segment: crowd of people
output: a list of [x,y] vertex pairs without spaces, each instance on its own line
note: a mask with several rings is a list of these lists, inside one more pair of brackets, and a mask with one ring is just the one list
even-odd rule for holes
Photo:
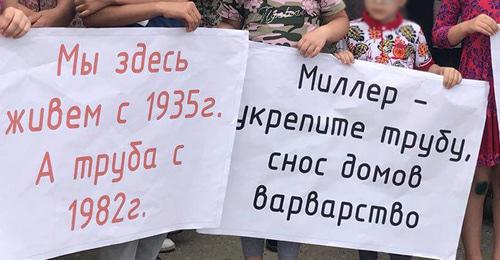
[[[0,32],[4,37],[19,38],[35,27],[185,27],[188,32],[196,30],[199,26],[243,30],[249,30],[250,40],[295,48],[304,56],[312,58],[322,52],[330,52],[346,66],[360,60],[434,73],[443,76],[443,87],[451,88],[460,83],[462,78],[489,81],[490,87],[485,128],[477,166],[462,229],[462,237],[466,259],[481,260],[481,231],[484,199],[490,186],[493,191],[494,226],[497,236],[493,250],[493,259],[500,259],[500,159],[499,133],[494,96],[493,77],[489,37],[498,32],[500,20],[500,0],[362,0],[256,0],[122,0],[0,0]],[[161,247],[172,247],[172,241],[165,240],[166,234],[99,249],[99,258],[109,260],[155,260]],[[241,238],[243,253],[247,260],[261,260],[263,254],[264,240],[255,238]],[[278,256],[281,260],[298,259],[300,244],[286,241],[277,241]],[[359,251],[359,259],[377,259],[377,252]],[[410,256],[391,255],[391,259],[410,259]]]

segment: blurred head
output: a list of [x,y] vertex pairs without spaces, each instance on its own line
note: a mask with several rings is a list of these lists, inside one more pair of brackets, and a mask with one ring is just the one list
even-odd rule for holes
[[389,22],[395,18],[401,8],[406,4],[406,0],[365,0],[365,6],[366,10],[371,17],[376,20],[382,22]]

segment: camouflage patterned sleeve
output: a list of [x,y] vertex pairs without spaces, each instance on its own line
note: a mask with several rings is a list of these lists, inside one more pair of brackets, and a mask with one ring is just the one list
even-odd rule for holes
[[245,0],[223,0],[218,10],[218,13],[221,18],[239,22],[242,22],[244,18],[243,13],[243,1]]
[[321,14],[324,17],[331,16],[336,14],[342,11],[346,8],[346,6],[343,0],[317,0],[320,2]]

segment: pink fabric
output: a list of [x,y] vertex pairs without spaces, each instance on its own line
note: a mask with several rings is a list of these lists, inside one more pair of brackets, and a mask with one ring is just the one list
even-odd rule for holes
[[[495,100],[490,45],[490,41],[489,37],[478,33],[474,33],[466,37],[462,43],[463,50],[461,60],[460,71],[464,78],[489,81],[490,85],[490,91],[488,101],[488,107],[486,113],[486,122],[478,162],[478,166],[487,166],[492,167],[500,163],[500,151],[499,128],[497,120],[497,109]],[[434,44],[440,47],[448,48],[453,47],[448,41],[448,30],[458,23],[460,18],[464,21],[470,20],[481,14],[486,14],[493,18],[498,23],[500,23],[500,0],[443,0],[440,10],[435,22],[435,26],[433,32],[433,38]]]

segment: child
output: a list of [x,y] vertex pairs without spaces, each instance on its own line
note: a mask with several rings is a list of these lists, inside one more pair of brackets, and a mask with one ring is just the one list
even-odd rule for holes
[[[444,76],[443,83],[446,88],[450,88],[461,82],[461,74],[456,70],[452,68],[442,67],[434,64],[424,35],[421,29],[417,24],[403,19],[399,11],[406,4],[406,0],[365,0],[365,6],[366,10],[362,18],[355,20],[351,22],[350,29],[346,37],[346,42],[348,50],[341,50],[334,55],[345,64],[349,64],[353,63],[355,58],[362,60],[411,69],[415,69],[432,72]],[[364,251],[359,251],[359,259],[366,260],[376,260],[378,255],[376,252]],[[404,259],[410,259],[410,256],[394,255],[390,255],[391,260]]]
[[[342,0],[277,0],[273,1],[263,0],[223,0],[219,12],[221,19],[219,28],[248,30],[250,34],[250,40],[284,46],[295,47],[306,57],[314,57],[321,51],[327,42],[335,42],[343,38],[348,29],[348,19],[344,10],[346,6]],[[241,241],[244,255],[246,260],[258,260],[262,259],[264,244],[264,239],[242,237]],[[279,260],[297,259],[299,251],[300,244],[291,242],[277,241]]]
[[[493,259],[500,259],[500,174],[498,166],[500,162],[500,144],[498,134],[499,132],[495,99],[491,58],[490,41],[489,37],[497,33],[499,29],[497,24],[500,20],[500,0],[443,0],[439,13],[436,19],[433,35],[434,42],[438,47],[451,48],[461,43],[463,48],[460,69],[465,78],[490,81],[490,90],[486,115],[486,123],[472,188],[470,193],[462,231],[462,239],[464,246],[466,259],[481,260],[481,233],[483,214],[483,206],[490,180],[493,191],[493,203],[495,239]],[[460,16],[463,22],[458,23]]]
[[462,78],[461,74],[455,68],[441,67],[434,63],[428,48],[427,42],[421,28],[417,24],[403,19],[399,11],[405,4],[407,0],[365,0],[365,4],[366,10],[362,18],[350,22],[350,29],[345,39],[348,50],[341,50],[334,55],[345,64],[351,64],[356,59],[374,62],[388,65],[431,72],[443,76],[443,83],[446,88],[450,88],[460,83]]
[[344,9],[346,4],[341,0],[278,0],[274,1],[262,0],[223,0],[219,13],[222,19],[219,28],[236,29],[244,29],[250,31],[250,40],[285,46],[296,47],[304,57],[314,57],[320,52],[327,42],[336,42],[343,38],[348,28],[348,19]]
[[15,8],[11,7],[5,8],[4,0],[0,0],[0,34],[5,37],[19,38],[25,35],[29,31],[31,24],[28,18],[23,12]]
[[[194,3],[187,1],[183,2],[177,1],[119,0],[75,0],[76,10],[82,18],[85,25],[91,27],[115,27],[119,26],[146,27],[182,27],[184,22],[187,31],[194,31],[200,24],[202,18]],[[129,242],[106,247],[102,248],[98,250],[99,260],[155,260],[160,251],[171,251],[175,249],[175,243],[164,234]]]

